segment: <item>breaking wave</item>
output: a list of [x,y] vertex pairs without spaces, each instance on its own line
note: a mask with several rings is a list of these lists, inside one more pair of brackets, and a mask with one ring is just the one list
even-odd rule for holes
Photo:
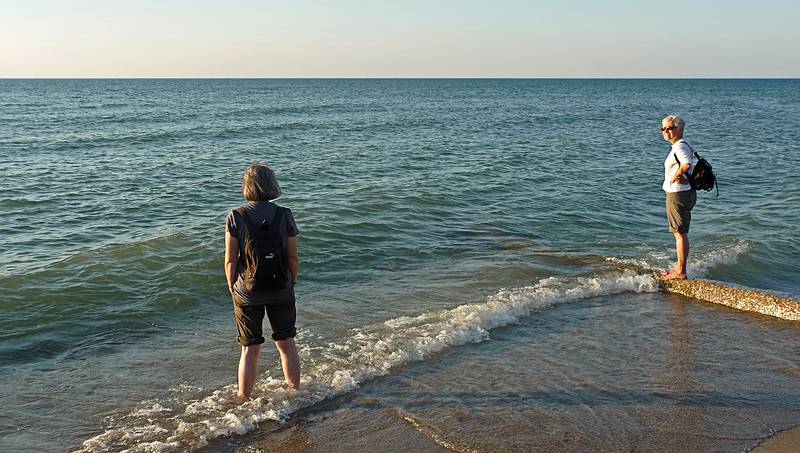
[[[455,346],[486,341],[492,329],[512,324],[554,305],[589,298],[631,292],[656,292],[662,288],[655,271],[664,259],[649,260],[607,257],[613,268],[600,275],[587,277],[552,277],[543,279],[531,286],[500,290],[481,303],[464,304],[453,308],[425,312],[416,316],[401,316],[380,323],[353,329],[352,335],[342,342],[325,342],[304,331],[300,353],[304,368],[300,391],[287,390],[280,375],[263,374],[256,384],[255,394],[261,396],[243,404],[236,403],[237,384],[231,384],[213,391],[185,386],[177,388],[164,400],[144,402],[130,411],[108,418],[106,431],[84,442],[77,452],[116,451],[141,452],[168,452],[200,449],[214,439],[252,431],[265,422],[284,422],[297,411],[353,390],[371,379],[389,374],[392,370],[412,362],[420,361]],[[718,264],[734,264],[738,256],[750,250],[747,243],[741,242],[696,258],[693,271],[701,275]]]
[[482,303],[467,304],[448,309],[426,312],[414,317],[402,316],[377,324],[355,329],[350,337],[341,343],[317,343],[306,341],[300,352],[304,368],[300,392],[284,389],[282,378],[267,376],[258,380],[254,394],[261,396],[243,404],[235,403],[236,384],[227,385],[210,393],[201,389],[177,389],[168,399],[143,403],[129,412],[108,418],[106,432],[83,442],[78,452],[115,451],[144,452],[186,451],[201,448],[213,439],[251,431],[264,421],[282,422],[298,410],[347,392],[376,377],[386,375],[396,368],[425,358],[455,346],[486,341],[491,329],[512,324],[550,306],[586,298],[630,292],[654,292],[659,290],[658,280],[652,276],[626,270],[594,277],[560,278],[546,278],[531,286],[500,290]]

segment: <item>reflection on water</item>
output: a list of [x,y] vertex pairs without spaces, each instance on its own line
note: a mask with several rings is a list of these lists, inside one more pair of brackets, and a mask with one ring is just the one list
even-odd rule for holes
[[687,330],[688,326],[685,303],[684,301],[669,298],[668,301],[671,308],[671,313],[669,317],[669,325],[670,327],[668,335],[669,345],[669,361],[666,384],[668,389],[672,390],[678,399],[684,398],[690,387],[690,366],[688,334]]

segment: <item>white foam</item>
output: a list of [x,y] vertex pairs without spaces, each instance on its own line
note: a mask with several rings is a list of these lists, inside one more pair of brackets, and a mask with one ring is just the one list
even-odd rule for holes
[[711,252],[694,259],[690,258],[688,266],[690,272],[696,274],[705,275],[708,270],[718,265],[733,265],[737,263],[739,256],[748,252],[750,248],[749,244],[743,241],[740,241],[732,245],[716,249]]
[[158,453],[163,452],[174,451],[179,448],[179,444],[176,442],[164,442],[154,441],[152,442],[146,442],[136,445],[136,447],[130,449],[122,450],[121,453],[132,453],[136,452],[149,453]]
[[[425,358],[454,346],[485,341],[491,329],[515,323],[537,311],[555,304],[587,298],[626,292],[656,292],[659,284],[655,278],[628,270],[597,277],[563,278],[546,278],[534,285],[521,288],[500,290],[482,303],[466,304],[450,309],[427,312],[414,317],[404,316],[354,330],[349,338],[343,342],[300,349],[305,368],[299,392],[284,390],[282,380],[269,376],[261,378],[256,384],[255,394],[262,396],[239,406],[234,401],[236,384],[228,385],[199,400],[183,402],[183,413],[176,409],[171,417],[164,417],[141,424],[142,409],[115,419],[112,427],[103,433],[84,442],[80,452],[129,450],[133,452],[158,451],[185,451],[204,447],[210,439],[249,432],[266,420],[282,422],[299,409],[352,390],[370,379],[387,374],[394,368]],[[155,403],[147,414],[162,412]]]
[[611,263],[618,264],[625,266],[631,266],[646,269],[654,267],[644,259],[625,258],[617,257],[605,257],[606,261]]
[[[688,271],[691,276],[704,277],[708,271],[718,265],[732,265],[737,263],[739,257],[750,250],[749,244],[744,241],[738,241],[732,244],[714,249],[707,253],[698,253],[693,249],[688,262]],[[676,262],[671,262],[674,258],[674,248],[671,252],[667,249],[661,250],[642,251],[648,256],[644,259],[616,257],[605,257],[606,261],[643,272],[653,272],[675,266]]]
[[152,417],[165,412],[171,412],[171,409],[167,408],[157,402],[144,407],[137,410],[132,413],[131,416]]

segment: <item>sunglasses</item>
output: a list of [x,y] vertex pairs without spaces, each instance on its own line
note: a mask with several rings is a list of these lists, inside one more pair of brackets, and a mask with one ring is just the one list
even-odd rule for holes
[[668,127],[663,127],[662,126],[661,131],[664,132],[668,130],[676,129],[678,127],[674,126],[670,126]]

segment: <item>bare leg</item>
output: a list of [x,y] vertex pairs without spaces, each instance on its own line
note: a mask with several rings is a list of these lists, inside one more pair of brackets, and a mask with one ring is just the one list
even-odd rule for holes
[[252,392],[256,377],[258,365],[258,359],[261,345],[253,345],[249,346],[242,346],[238,372],[239,391],[237,397],[242,400],[249,400]]
[[283,371],[286,380],[290,387],[295,390],[299,389],[300,373],[300,365],[298,353],[293,338],[289,338],[285,340],[276,341],[276,346],[280,354]]
[[675,232],[674,234],[676,241],[676,251],[678,262],[676,268],[664,275],[664,279],[668,280],[675,279],[686,279],[687,277],[686,269],[690,246],[687,233],[681,233]]

